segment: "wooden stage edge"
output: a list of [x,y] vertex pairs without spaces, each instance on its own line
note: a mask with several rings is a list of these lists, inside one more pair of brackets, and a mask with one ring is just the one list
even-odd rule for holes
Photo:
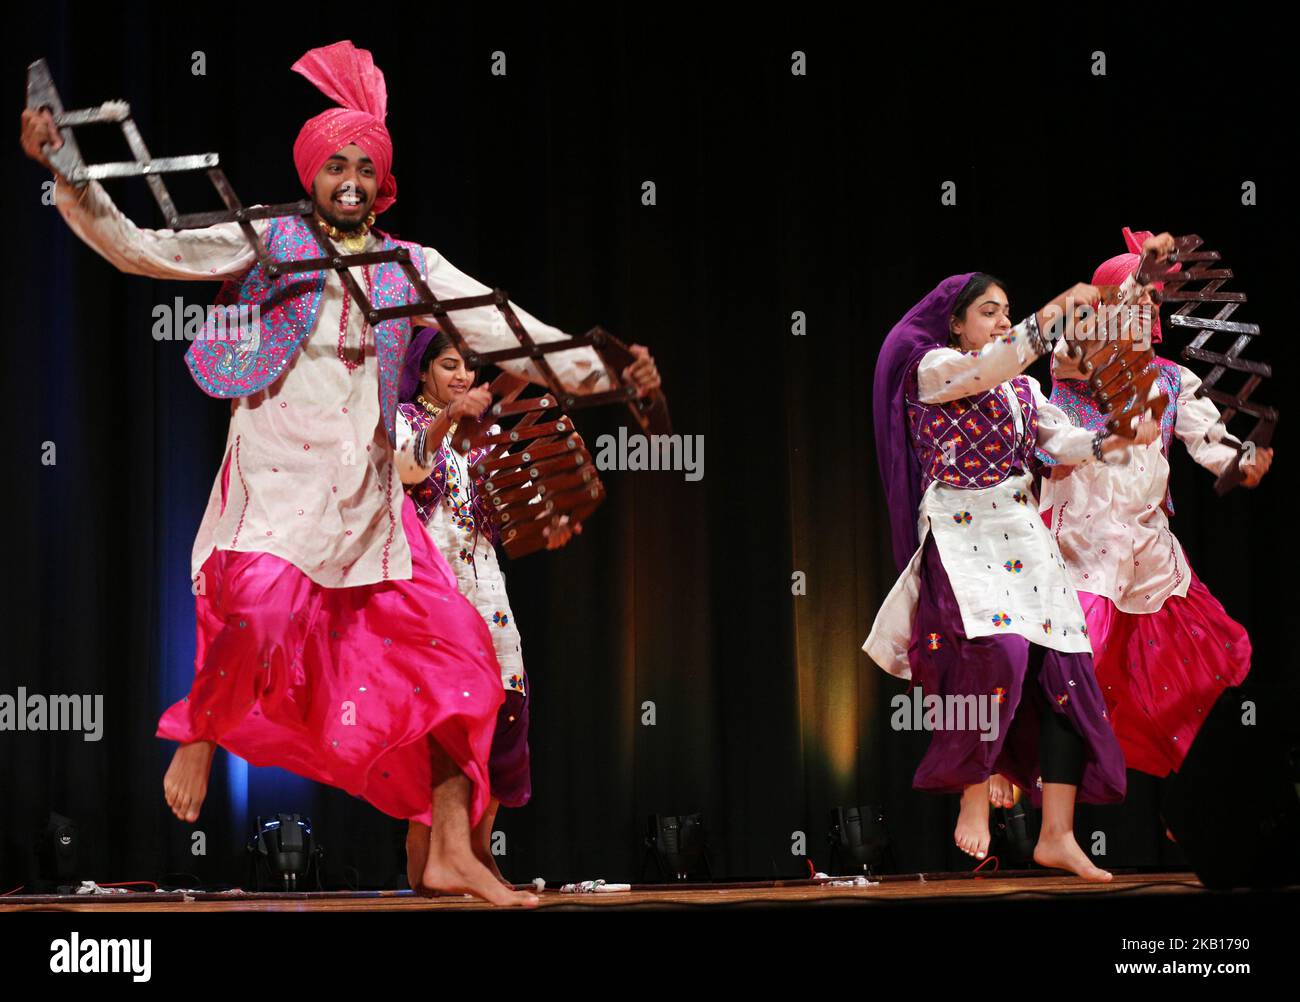
[[[759,882],[669,885],[633,885],[630,891],[572,894],[549,888],[542,893],[540,910],[626,909],[644,910],[757,907],[869,906],[873,904],[1037,900],[1095,896],[1116,897],[1212,895],[1191,872],[1115,872],[1113,881],[1093,884],[1057,871],[1000,871],[987,875],[966,873],[887,875],[871,886],[831,886],[828,881],[788,880]],[[237,892],[213,893],[190,891],[89,895],[8,895],[0,898],[0,912],[30,911],[269,912],[479,911],[500,910],[465,896],[428,898],[416,896],[409,890],[276,893]]]

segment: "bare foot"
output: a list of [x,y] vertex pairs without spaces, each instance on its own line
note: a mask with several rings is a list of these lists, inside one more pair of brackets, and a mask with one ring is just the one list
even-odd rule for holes
[[985,859],[990,838],[989,827],[989,800],[988,783],[985,781],[966,788],[962,795],[960,812],[954,835],[955,844],[968,854],[978,859]]
[[1042,867],[1068,870],[1088,881],[1105,882],[1112,880],[1112,874],[1095,866],[1075,841],[1073,832],[1068,830],[1055,832],[1043,828],[1033,854],[1034,861]]
[[423,886],[422,879],[429,855],[430,837],[431,827],[418,822],[409,821],[406,842],[408,884],[415,893],[422,896],[433,896],[433,892]]
[[1006,777],[995,773],[989,778],[989,798],[992,806],[1010,808],[1014,803],[1014,787]]
[[196,821],[205,798],[212,759],[215,751],[215,743],[208,741],[200,741],[179,746],[164,777],[165,799],[177,817],[182,821],[191,822]]
[[423,884],[434,892],[448,894],[470,894],[492,904],[501,906],[536,907],[540,902],[538,895],[528,892],[516,892],[506,886],[469,851],[450,851],[438,856],[431,854],[423,872]]
[[500,870],[490,849],[475,841],[473,848],[476,859],[494,875],[505,887],[513,889],[513,884],[504,877]]
[[[419,822],[409,821],[406,841],[408,885],[416,894],[426,897],[436,897],[439,892],[424,885],[423,878],[430,852],[430,827]],[[474,846],[474,856],[507,888],[513,890],[513,885],[501,874],[489,849],[476,842]]]
[[505,887],[513,889],[513,885],[502,875],[491,850],[491,845],[494,823],[500,807],[499,801],[493,796],[478,823],[471,831],[471,844],[475,856]]
[[469,821],[469,810],[473,792],[470,780],[435,741],[430,750],[433,779],[432,818],[429,853],[422,877],[423,886],[435,893],[472,895],[494,905],[512,907],[536,907],[541,902],[536,894],[509,889],[475,856]]

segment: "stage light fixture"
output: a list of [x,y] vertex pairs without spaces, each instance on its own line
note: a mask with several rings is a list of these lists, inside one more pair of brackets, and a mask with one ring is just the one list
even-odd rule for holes
[[321,863],[325,851],[315,841],[310,820],[297,814],[280,813],[264,822],[258,816],[256,832],[250,837],[247,845],[254,888],[262,891],[264,881],[283,891],[298,891],[314,876],[316,889],[321,890]]
[[871,876],[887,864],[893,869],[893,857],[883,809],[878,805],[870,805],[835,807],[830,812],[827,841],[831,851],[830,867],[832,874],[847,867]]
[[84,877],[80,870],[79,853],[81,842],[76,824],[70,819],[51,811],[44,826],[35,836],[33,846],[36,863],[36,875],[29,883],[31,893],[73,893]]
[[712,875],[707,852],[702,813],[681,816],[651,815],[648,822],[648,832],[645,840],[646,852],[654,858],[662,878],[685,882],[692,872],[698,872],[701,866],[711,881]]

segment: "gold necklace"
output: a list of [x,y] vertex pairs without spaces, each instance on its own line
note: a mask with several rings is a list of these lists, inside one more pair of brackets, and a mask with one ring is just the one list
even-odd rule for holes
[[375,221],[375,214],[371,212],[356,231],[342,231],[326,221],[317,214],[317,219],[330,239],[341,243],[345,250],[351,253],[358,253],[364,249],[368,233]]
[[[442,407],[436,405],[430,402],[424,397],[422,393],[417,393],[416,402],[420,404],[427,412],[435,418],[441,413]],[[452,423],[449,430],[448,434],[454,434],[457,428],[457,423]]]

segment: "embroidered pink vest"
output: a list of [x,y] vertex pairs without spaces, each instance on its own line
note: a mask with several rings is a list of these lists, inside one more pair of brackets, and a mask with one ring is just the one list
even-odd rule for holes
[[[288,273],[270,279],[259,262],[241,279],[226,280],[216,298],[217,306],[258,307],[260,322],[242,337],[236,323],[219,327],[220,319],[210,310],[202,337],[194,339],[185,359],[197,384],[209,395],[221,398],[243,397],[262,390],[276,380],[290,363],[296,351],[317,322],[325,278],[324,272]],[[401,370],[411,335],[411,318],[393,318],[373,327],[380,371],[379,398],[389,441],[395,445],[395,419]],[[320,256],[321,250],[300,216],[274,218],[264,237],[272,259],[296,262]],[[372,298],[375,309],[413,303],[418,294],[395,261],[374,266]],[[426,271],[423,251],[418,244],[395,240],[375,229],[383,250],[406,247],[422,277]]]
[[1015,472],[1029,472],[1037,436],[1037,410],[1027,378],[1018,376],[1008,381],[1021,406],[1023,430],[1018,436],[1014,418],[1001,394],[992,390],[940,404],[926,404],[917,400],[917,386],[914,368],[907,396],[907,412],[913,447],[921,466],[923,491],[935,480],[963,489],[981,489],[1001,483]]

